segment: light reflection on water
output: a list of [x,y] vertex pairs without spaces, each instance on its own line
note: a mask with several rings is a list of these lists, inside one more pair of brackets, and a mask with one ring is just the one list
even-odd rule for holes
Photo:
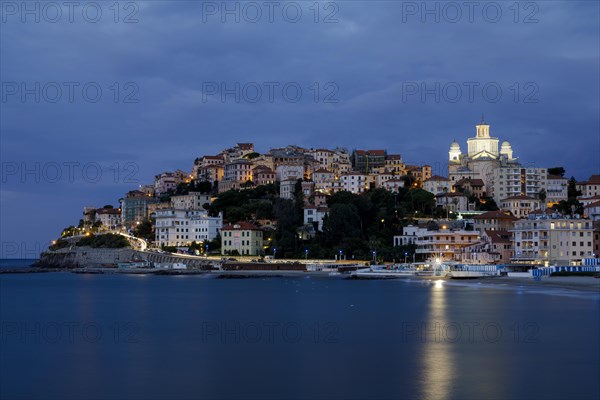
[[[423,359],[424,374],[423,391],[423,398],[432,399],[448,399],[451,392],[451,386],[453,381],[454,361],[453,355],[449,344],[444,342],[439,336],[435,336],[443,328],[437,328],[447,326],[448,320],[446,306],[446,291],[444,290],[443,281],[438,280],[432,287],[427,320],[429,321],[428,326],[421,331],[422,340],[426,340]],[[430,341],[431,334],[435,335],[434,336]]]

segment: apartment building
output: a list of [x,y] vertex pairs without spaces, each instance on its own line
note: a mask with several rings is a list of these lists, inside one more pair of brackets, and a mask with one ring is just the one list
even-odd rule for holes
[[542,203],[539,199],[533,197],[521,195],[517,195],[503,199],[500,201],[499,205],[502,210],[508,211],[514,216],[520,218],[524,218],[528,216],[533,211],[541,209]]
[[320,192],[326,193],[330,192],[332,183],[335,179],[335,174],[331,171],[321,168],[313,172],[312,176],[312,180],[315,184],[315,191]]
[[519,196],[526,196],[538,198],[541,190],[547,191],[548,179],[547,168],[542,168],[501,167],[492,170],[492,183],[490,186],[490,194],[498,204],[504,199]]
[[588,258],[593,256],[594,229],[592,221],[583,219],[555,218],[543,215],[533,215],[528,218],[516,221],[512,233],[513,261],[520,262],[528,262],[537,264],[580,265],[582,258]]
[[449,179],[438,175],[435,175],[428,179],[423,182],[423,189],[431,193],[436,194],[443,193],[451,191],[451,184]]
[[154,203],[158,203],[158,200],[149,196],[143,192],[135,190],[127,193],[125,197],[120,199],[121,219],[122,224],[128,229],[148,219],[148,205]]
[[600,174],[596,174],[591,176],[587,181],[577,183],[577,189],[581,191],[583,197],[591,197],[600,195]]
[[323,231],[323,218],[327,215],[328,211],[328,206],[308,206],[304,208],[304,225],[317,223],[317,231]]
[[385,163],[387,152],[384,150],[354,150],[352,154],[352,166],[354,170],[359,172],[365,174],[371,173],[374,169],[385,167]]
[[218,217],[210,217],[206,211],[196,210],[181,210],[170,208],[166,209],[157,209],[155,213],[156,222],[155,225],[155,244],[160,247],[165,246],[188,246],[193,242],[198,242],[209,241],[213,239],[217,236],[223,225],[223,216],[221,212]]
[[252,169],[252,180],[255,185],[261,185],[274,184],[276,180],[276,174],[272,169],[268,167],[263,165],[259,165]]
[[197,192],[190,192],[186,195],[171,196],[171,208],[178,210],[205,210],[204,205],[211,203],[211,195]]
[[434,231],[425,231],[415,240],[416,250],[416,254],[421,256],[424,259],[438,259],[442,261],[460,260],[465,247],[470,246],[480,241],[481,237],[479,232],[474,231],[441,229]]
[[155,176],[154,181],[155,195],[160,196],[166,193],[171,190],[175,190],[179,184],[190,180],[191,178],[185,172],[180,170],[176,170],[175,172],[164,172]]
[[568,179],[557,175],[548,175],[547,177],[546,198],[546,202],[549,207],[562,201],[568,199]]
[[221,255],[227,255],[234,254],[255,256],[263,254],[263,232],[259,227],[247,222],[238,222],[238,223],[224,226],[222,229],[221,242]]
[[368,189],[367,176],[368,175],[356,172],[350,172],[340,176],[341,189],[355,194],[360,194]]
[[101,229],[108,230],[115,230],[120,227],[122,222],[121,217],[121,210],[112,208],[102,208],[95,210],[95,221],[101,223]]
[[496,211],[489,211],[473,217],[474,225],[474,229],[482,233],[486,231],[506,231],[514,227],[514,222],[518,220],[510,211],[502,210],[498,210]]

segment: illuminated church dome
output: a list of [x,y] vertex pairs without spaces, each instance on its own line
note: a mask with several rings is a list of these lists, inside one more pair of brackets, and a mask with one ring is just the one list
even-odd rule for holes
[[460,145],[454,140],[451,145],[450,147],[449,154],[449,160],[452,161],[459,161],[461,153]]
[[505,155],[509,158],[507,159],[512,159],[513,157],[513,151],[511,146],[509,142],[508,141],[504,141],[501,145],[500,153],[501,155]]

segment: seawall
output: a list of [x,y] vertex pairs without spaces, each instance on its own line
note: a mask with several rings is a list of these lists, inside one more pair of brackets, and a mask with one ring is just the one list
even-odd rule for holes
[[62,249],[55,251],[47,251],[42,253],[39,260],[35,265],[44,268],[63,268],[67,269],[89,267],[102,267],[113,266],[119,263],[129,261],[133,259],[141,259],[156,263],[185,263],[189,268],[202,269],[210,269],[214,262],[209,260],[186,256],[179,256],[174,254],[147,252],[143,252],[126,248],[117,249],[82,247],[73,246],[67,249]]

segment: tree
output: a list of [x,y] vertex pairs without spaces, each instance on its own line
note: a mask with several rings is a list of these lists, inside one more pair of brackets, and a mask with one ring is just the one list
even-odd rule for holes
[[352,204],[334,204],[329,210],[329,214],[327,219],[324,223],[323,229],[326,243],[331,246],[337,246],[343,238],[356,238],[361,236],[361,220],[356,207]]
[[479,210],[482,211],[495,211],[499,209],[494,199],[490,197],[485,197],[487,198],[481,198],[479,201]]
[[538,196],[541,202],[544,203],[545,203],[546,197],[547,199],[547,194],[545,189],[541,189],[538,194]]
[[548,168],[548,174],[551,175],[555,175],[559,176],[564,177],[565,172],[566,172],[564,168],[562,167],[554,167],[552,168]]
[[574,177],[571,177],[568,182],[568,197],[571,201],[571,199],[576,199],[577,197],[582,195],[581,191],[577,190],[576,186],[577,182]]
[[146,220],[134,227],[134,236],[150,241],[151,241],[155,238],[154,229],[154,225],[151,220]]
[[89,246],[93,248],[122,248],[130,246],[128,239],[121,235],[117,234],[107,233],[109,234],[86,236],[82,238],[77,242],[76,246]]

